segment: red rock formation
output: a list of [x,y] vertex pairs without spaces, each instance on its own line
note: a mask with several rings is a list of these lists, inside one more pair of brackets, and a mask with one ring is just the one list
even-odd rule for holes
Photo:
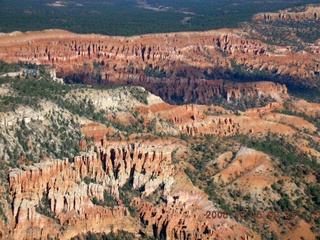
[[[273,110],[282,108],[281,104],[277,102],[273,102],[264,107],[259,108],[249,109],[245,112],[240,112],[236,116],[233,112],[227,111],[220,107],[197,105],[188,105],[180,106],[170,105],[165,103],[152,105],[149,107],[140,107],[139,110],[143,113],[147,114],[149,110],[156,115],[158,115],[170,122],[179,129],[182,133],[193,136],[203,134],[211,134],[221,136],[231,136],[237,134],[256,134],[258,133],[265,134],[270,131],[276,133],[290,135],[297,132],[280,119],[288,117],[286,115],[280,114],[281,118],[270,121],[268,115],[272,115]],[[309,123],[308,129],[315,132],[315,129],[313,125]],[[300,124],[302,128],[306,123],[301,122],[303,123]],[[302,119],[298,118],[296,120],[302,121]]]
[[87,144],[86,140],[81,140],[79,146],[81,151],[86,151],[87,149]]
[[[164,234],[167,239],[185,239],[188,234],[190,239],[196,239],[208,236],[243,236],[248,235],[257,236],[252,230],[248,229],[231,219],[214,219],[208,220],[204,217],[206,209],[213,207],[207,196],[203,191],[196,188],[185,175],[177,172],[171,162],[172,146],[151,142],[150,145],[115,142],[113,143],[104,143],[104,147],[100,147],[98,156],[88,153],[74,158],[74,163],[69,163],[68,159],[62,160],[52,160],[19,169],[13,169],[9,174],[10,190],[12,198],[13,231],[9,234],[11,239],[27,239],[53,237],[61,239],[68,239],[80,233],[93,232],[109,232],[112,224],[115,231],[119,229],[137,233],[141,227],[131,216],[127,208],[123,205],[119,195],[119,189],[131,178],[133,182],[132,188],[137,189],[143,187],[140,198],[134,198],[130,205],[139,210],[139,215],[146,227],[143,231],[151,235],[159,236]],[[112,194],[121,205],[112,209],[94,205],[91,199],[103,200],[104,190]],[[156,206],[144,199],[158,189],[162,189],[164,195],[167,199],[167,204]],[[48,198],[50,217],[38,212],[39,205],[43,204],[43,197]],[[89,185],[83,182],[83,178],[92,179]]]
[[300,9],[303,11],[295,12],[291,12],[287,10],[283,10],[278,12],[279,13],[261,13],[254,15],[253,20],[260,21],[265,21],[286,20],[292,20],[296,21],[307,20],[319,20],[320,12],[320,6],[314,5],[309,5],[304,9]]
[[[94,198],[103,200],[103,193],[105,189],[112,194],[120,201],[118,188],[122,186],[128,181],[129,177],[133,177],[133,189],[145,186],[145,190],[142,194],[146,197],[161,185],[166,183],[170,176],[174,174],[173,165],[171,165],[171,148],[151,147],[136,144],[128,145],[122,144],[114,146],[109,144],[105,148],[101,148],[98,159],[95,154],[87,154],[74,158],[74,163],[69,163],[67,159],[63,160],[53,160],[20,169],[15,169],[10,172],[9,180],[13,205],[14,230],[11,237],[15,239],[24,237],[28,239],[50,236],[64,239],[76,235],[80,232],[93,231],[101,232],[109,230],[104,227],[113,224],[117,227],[116,223],[131,221],[127,210],[123,205],[112,210],[94,205],[90,199]],[[50,218],[38,213],[36,209],[44,195],[50,202],[50,209],[55,215],[59,223]],[[124,230],[138,232],[137,225],[129,224]],[[87,177],[97,183],[85,184],[82,180]],[[82,223],[87,227],[80,230]],[[46,227],[49,223],[53,227]],[[27,235],[25,229],[29,229]]]
[[[185,79],[173,80],[149,79],[143,84],[135,81],[129,82],[135,85],[142,85],[152,93],[161,97],[164,101],[174,103],[188,103],[196,101],[197,103],[209,105],[213,104],[216,98],[224,98],[229,102],[233,101],[235,102],[243,97],[247,97],[251,99],[269,96],[277,100],[281,99],[281,97],[287,96],[287,89],[285,85],[277,84],[270,82],[237,83],[220,80],[204,80],[192,78],[191,80]],[[154,87],[159,85],[164,87],[155,88]]]
[[[268,52],[268,45],[256,40],[247,39],[240,30],[228,30],[188,33],[177,33],[146,35],[139,37],[110,37],[98,35],[79,35],[60,30],[9,34],[0,35],[0,57],[8,62],[20,61],[54,65],[59,75],[71,81],[75,76],[79,76],[85,82],[91,82],[94,70],[93,62],[100,65],[101,78],[99,82],[103,84],[119,83],[143,86],[167,100],[174,94],[183,97],[182,101],[189,101],[196,96],[200,98],[199,103],[207,104],[205,99],[216,94],[227,97],[240,96],[239,91],[248,86],[256,91],[253,84],[242,85],[229,83],[225,84],[221,81],[206,81],[200,79],[209,76],[218,76],[233,71],[233,62],[249,70],[266,71],[271,73],[275,72],[281,76],[290,76],[298,79],[305,78],[314,78],[319,70],[315,55],[298,53],[294,54],[289,52],[279,55]],[[147,77],[143,69],[149,69],[151,77]],[[162,79],[156,79],[155,76],[162,76]]]
[[[206,217],[206,211],[212,211],[223,212],[213,206],[211,202],[207,200],[206,194],[202,191],[193,186],[191,182],[187,180],[186,176],[180,173],[174,176],[175,180],[171,187],[172,189],[170,196],[167,197],[167,203],[157,204],[143,201],[136,198],[132,203],[132,205],[138,207],[140,210],[140,217],[146,228],[146,233],[155,233],[155,236],[167,239],[195,239],[218,238],[225,239],[229,237],[233,238],[240,237],[252,239],[253,237],[259,239],[256,233],[253,232],[237,223],[232,219],[226,216],[225,218],[215,218],[215,219]],[[177,182],[182,182],[183,184],[177,184]]]
[[115,134],[116,131],[112,128],[108,128],[104,125],[96,123],[89,123],[81,128],[81,132],[87,136],[85,137],[92,138],[93,138],[95,145],[99,146],[103,145],[106,140],[106,135],[111,135]]

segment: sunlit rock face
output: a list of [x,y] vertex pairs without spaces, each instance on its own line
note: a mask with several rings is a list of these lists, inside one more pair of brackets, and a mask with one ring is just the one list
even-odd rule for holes
[[[264,72],[272,75],[277,74],[280,82],[285,82],[289,79],[313,79],[319,71],[319,65],[317,61],[317,47],[309,46],[312,50],[302,54],[301,52],[293,53],[291,47],[270,46],[257,40],[252,40],[244,31],[223,29],[218,31],[178,33],[144,35],[132,37],[113,37],[98,35],[80,35],[61,30],[47,30],[39,32],[4,34],[0,36],[1,49],[0,55],[3,60],[11,62],[21,61],[48,65],[56,68],[57,76],[62,77],[69,82],[75,82],[79,81],[86,83],[137,85],[142,86],[166,101],[184,103],[196,102],[202,104],[210,104],[211,96],[222,96],[228,99],[240,97],[247,94],[252,95],[252,91],[260,91],[251,83],[241,84],[225,82],[218,79],[233,77],[238,65],[246,71]],[[286,89],[280,90],[278,85],[272,88],[285,93]],[[313,85],[312,81],[305,81],[305,85]],[[95,77],[99,68],[99,78]]]
[[[132,191],[140,189],[140,195],[132,199],[130,205],[138,210],[138,215],[145,226],[143,231],[150,236],[166,236],[166,239],[185,239],[186,235],[191,239],[208,236],[237,236],[241,235],[249,237],[257,234],[230,219],[206,219],[205,212],[206,208],[215,209],[205,193],[193,185],[184,173],[179,173],[171,161],[171,156],[174,144],[167,142],[157,141],[149,144],[130,144],[122,142],[112,143],[106,142],[99,148],[98,153],[84,153],[80,156],[74,158],[74,162],[70,163],[67,159],[63,160],[51,160],[18,169],[13,169],[9,174],[11,196],[13,200],[12,209],[13,218],[12,229],[8,236],[13,239],[28,239],[50,237],[57,237],[61,239],[68,239],[81,233],[92,232],[110,232],[111,224],[113,229],[123,229],[129,232],[139,232],[141,225],[131,216],[127,206],[123,205],[119,193],[120,189],[130,180]],[[104,190],[114,196],[119,205],[113,208],[98,206],[91,199],[104,200]],[[159,205],[146,199],[156,191],[161,191],[167,202]],[[49,216],[38,209],[45,205]],[[84,179],[90,179],[89,183]]]

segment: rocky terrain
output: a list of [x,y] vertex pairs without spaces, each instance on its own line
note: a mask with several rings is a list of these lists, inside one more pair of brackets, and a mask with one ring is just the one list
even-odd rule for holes
[[300,54],[319,54],[319,35],[320,37],[319,28],[319,5],[308,5],[306,6],[302,6],[290,9],[283,10],[276,13],[261,13],[253,16],[253,22],[242,24],[242,28],[253,37],[261,40],[266,43],[284,46],[280,51],[276,51],[275,53],[290,51],[300,52]]
[[313,53],[308,51],[296,52],[289,46],[285,47],[270,45],[254,39],[250,39],[250,34],[240,29],[217,31],[145,35],[138,37],[113,37],[94,35],[79,35],[60,30],[49,30],[41,32],[35,32],[4,34],[0,38],[1,47],[0,55],[2,59],[10,62],[25,61],[33,63],[50,65],[56,68],[57,75],[64,78],[69,83],[76,82],[105,84],[136,85],[144,87],[149,91],[172,103],[187,103],[210,104],[218,102],[212,96],[221,96],[229,100],[227,96],[240,94],[230,92],[230,88],[238,89],[246,95],[255,95],[255,86],[250,87],[248,82],[243,87],[241,83],[231,83],[219,81],[228,79],[240,82],[245,78],[252,81],[270,80],[277,83],[285,83],[290,87],[316,88],[319,75],[319,60],[315,44]]
[[[254,15],[255,25],[248,24],[239,29],[223,29],[215,31],[157,34],[128,37],[114,37],[98,35],[82,35],[60,30],[46,30],[41,32],[13,33],[0,35],[0,120],[0,239],[87,239],[124,234],[131,239],[319,239],[320,177],[320,107],[316,97],[319,84],[319,37],[311,44],[301,39],[300,45],[282,45],[276,39],[272,45],[265,29],[276,32],[280,23],[305,22],[319,23],[318,6],[308,6],[304,8],[275,13]],[[314,103],[299,97],[306,92]],[[23,73],[25,69],[32,69],[30,74]]]
[[[143,188],[138,196],[129,203],[139,210],[138,214],[145,228],[144,233],[170,239],[184,239],[186,235],[190,237],[221,236],[228,234],[233,237],[240,236],[255,236],[253,232],[232,220],[205,220],[204,213],[206,208],[214,209],[212,203],[208,201],[206,195],[191,184],[186,190],[187,185],[183,184],[183,188],[176,186],[181,177],[187,178],[177,172],[171,162],[172,141],[168,147],[165,146],[171,142],[158,144],[152,141],[149,146],[145,144],[133,144],[120,142],[115,145],[106,144],[105,148],[99,148],[98,156],[87,154],[75,158],[71,165],[67,160],[54,160],[22,169],[14,169],[9,176],[10,186],[13,198],[13,215],[15,222],[13,238],[46,237],[49,233],[51,237],[56,236],[60,239],[68,239],[78,232],[85,231],[100,232],[108,230],[113,224],[113,230],[121,229],[131,232],[139,232],[140,225],[123,203],[129,199],[120,199],[119,188],[124,189],[124,185],[128,182],[132,188],[126,190],[133,191]],[[49,211],[53,214],[57,222],[36,212],[37,206],[45,197],[50,205]],[[118,205],[111,209],[95,205],[90,199],[103,200],[108,193]],[[143,201],[151,194],[159,188],[167,202],[156,206],[155,203]],[[87,184],[81,181],[87,178],[91,181]],[[53,227],[46,228],[44,224],[49,224]],[[31,225],[36,223],[37,227]],[[197,199],[197,203],[192,202]],[[193,222],[193,226],[188,224]]]
[[295,9],[289,9],[280,11],[277,13],[262,13],[254,15],[253,18],[255,20],[273,21],[278,20],[283,20],[283,21],[291,19],[295,21],[304,20],[318,20],[319,18],[320,10],[318,6],[314,5],[310,5],[308,6],[303,6],[299,8]]
[[[316,234],[310,230],[317,220],[317,212],[304,212],[304,204],[300,208],[301,212],[288,220],[283,218],[287,210],[277,209],[277,201],[281,200],[283,191],[290,196],[290,204],[294,204],[299,197],[307,204],[310,197],[307,192],[308,185],[315,181],[317,175],[305,161],[303,169],[309,169],[303,184],[298,185],[280,164],[281,159],[274,161],[265,153],[243,146],[251,146],[238,140],[236,136],[262,139],[269,134],[279,135],[294,147],[299,154],[306,154],[308,159],[319,158],[316,122],[310,120],[319,114],[320,106],[303,101],[296,106],[291,104],[292,98],[284,92],[278,100],[263,107],[234,112],[217,106],[193,105],[171,105],[148,93],[143,98],[144,90],[136,87],[123,87],[109,90],[81,88],[69,89],[63,98],[81,104],[81,99],[97,113],[104,109],[105,120],[98,118],[94,121],[90,115],[82,114],[77,107],[61,109],[60,102],[55,100],[40,101],[43,111],[36,110],[34,106],[25,107],[21,113],[22,105],[14,111],[2,113],[1,140],[5,148],[1,157],[3,164],[2,179],[4,195],[1,199],[2,218],[1,237],[13,239],[53,238],[68,239],[88,232],[97,233],[124,230],[137,236],[150,236],[169,239],[223,239],[227,238],[262,239],[273,234],[290,239],[292,232],[311,240]],[[72,134],[77,134],[78,151],[84,151],[79,156],[76,152],[68,158],[55,159],[64,153],[59,150],[65,144],[62,135],[54,136],[56,123],[62,131],[66,125]],[[1,85],[19,96],[15,81],[31,81],[29,85],[42,79],[4,79],[9,82]],[[264,215],[256,219],[254,228],[250,216],[239,217],[244,208],[251,209],[256,208]],[[284,114],[285,109],[309,114],[310,119]],[[268,217],[269,211],[278,211],[281,216],[280,220]],[[20,161],[12,161],[14,149],[19,149]],[[42,145],[41,155],[31,153]],[[44,141],[55,144],[53,151],[46,145]],[[250,196],[250,202],[246,200],[239,206],[239,200],[248,198],[243,196]],[[219,214],[220,217],[210,217],[209,213]],[[207,137],[216,139],[208,142]],[[41,140],[32,136],[42,136]],[[132,124],[138,125],[132,130]],[[208,146],[204,150],[202,143]],[[219,148],[216,141],[221,142]],[[211,180],[207,182],[204,176]],[[58,86],[65,86],[52,82]]]

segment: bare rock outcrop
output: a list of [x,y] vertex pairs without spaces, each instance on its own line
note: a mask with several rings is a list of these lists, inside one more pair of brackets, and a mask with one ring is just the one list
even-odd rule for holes
[[[104,201],[104,190],[113,195],[117,201],[121,201],[119,197],[119,187],[123,186],[129,179],[133,178],[133,188],[146,187],[142,196],[147,196],[157,189],[160,184],[164,184],[166,188],[170,188],[172,181],[171,177],[174,173],[173,165],[171,165],[171,148],[151,147],[135,144],[129,145],[121,144],[116,146],[110,145],[100,148],[98,155],[86,153],[74,158],[74,163],[69,163],[68,159],[60,160],[52,160],[25,167],[21,169],[13,169],[9,176],[11,194],[13,201],[12,213],[14,220],[14,230],[12,234],[12,239],[24,238],[26,239],[50,236],[65,239],[72,237],[73,231],[85,223],[86,227],[79,232],[94,231],[109,231],[104,227],[113,224],[117,227],[117,222],[132,221],[126,207],[121,205],[112,209],[95,205],[92,201],[93,198]],[[125,229],[132,232],[138,232],[137,225],[129,224]],[[47,224],[52,225],[52,229],[48,230]],[[92,182],[84,183],[84,179],[88,179]],[[29,229],[27,234],[24,232]]]
[[278,20],[282,21],[289,20],[299,21],[304,20],[314,20],[318,21],[320,18],[320,6],[316,5],[309,5],[305,8],[297,11],[293,11],[283,10],[276,13],[261,13],[254,15],[253,20],[264,21],[273,21]]
[[[166,237],[166,239],[196,239],[204,237],[224,237],[228,236],[259,237],[256,233],[231,219],[206,219],[205,212],[209,209],[215,209],[211,202],[203,191],[194,186],[185,174],[177,171],[175,167],[171,162],[172,146],[170,145],[152,143],[148,144],[133,144],[121,142],[104,142],[103,146],[99,147],[98,153],[85,153],[75,158],[71,164],[68,160],[52,160],[39,163],[19,169],[12,169],[9,175],[10,189],[12,200],[13,230],[10,234],[11,239],[55,238],[68,239],[80,233],[93,232],[109,232],[112,225],[113,231],[120,229],[132,232],[142,231],[151,236],[160,237]],[[128,206],[123,205],[119,190],[129,181],[132,185],[132,191],[140,188],[140,197],[136,197],[131,200],[130,206],[136,208],[144,227],[131,216]],[[96,201],[104,201],[105,192],[112,195],[119,204],[113,208],[96,205]],[[166,199],[166,203],[159,205],[144,199],[160,190]]]
[[[217,79],[235,77],[238,73],[236,68],[241,67],[243,72],[263,71],[271,75],[276,74],[277,82],[286,83],[292,78],[296,80],[292,84],[311,84],[315,81],[308,81],[298,82],[299,79],[315,79],[319,71],[319,64],[317,60],[317,49],[312,50],[314,54],[291,53],[290,46],[283,51],[277,46],[275,52],[282,51],[280,55],[267,50],[271,47],[257,40],[250,39],[242,30],[228,30],[188,33],[178,33],[146,35],[139,37],[112,37],[97,35],[80,35],[60,30],[47,30],[39,32],[18,33],[14,36],[7,34],[0,36],[0,57],[6,61],[13,62],[21,61],[55,66],[58,77],[63,77],[68,83],[80,78],[84,83],[117,84],[142,86],[167,101],[183,103],[197,102],[203,104],[208,104],[208,99],[221,96],[227,99],[240,97],[247,94],[247,87],[250,96],[254,95],[250,91],[260,91],[255,87],[256,83],[245,83],[247,84],[225,82]],[[99,71],[99,78],[95,78],[97,67]]]
[[[231,111],[227,111],[220,107],[197,105],[193,105],[193,104],[181,106],[171,105],[165,103],[152,105],[149,108],[145,107],[138,108],[140,111],[145,112],[150,111],[154,114],[159,116],[168,121],[178,128],[183,133],[192,136],[204,134],[210,134],[220,136],[232,136],[238,134],[265,134],[270,131],[274,133],[289,135],[296,133],[296,130],[286,124],[285,118],[294,121],[291,117],[280,113],[278,117],[270,118],[274,115],[273,111],[282,109],[282,104],[278,102],[272,102],[264,107],[247,109],[244,113],[239,111],[236,115]],[[295,124],[303,129],[305,127],[312,132],[314,132],[315,128],[312,124],[304,122],[299,118],[295,118]]]

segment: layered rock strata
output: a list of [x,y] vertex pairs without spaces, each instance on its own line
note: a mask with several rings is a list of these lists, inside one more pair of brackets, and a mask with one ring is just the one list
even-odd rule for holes
[[[211,134],[219,136],[230,136],[238,134],[265,134],[270,132],[288,135],[291,135],[297,132],[283,120],[289,118],[293,121],[293,119],[286,115],[273,113],[274,110],[282,110],[282,105],[277,102],[273,102],[264,107],[249,109],[243,113],[239,111],[236,115],[231,111],[227,111],[219,107],[189,104],[191,105],[177,106],[171,105],[164,103],[152,105],[149,107],[141,107],[137,108],[143,115],[148,113],[148,111],[165,119],[171,123],[183,133],[192,136],[204,134]],[[301,118],[296,118],[295,123],[297,128],[305,128],[314,133],[317,129],[310,123],[306,124]],[[276,115],[280,115],[277,118]]]
[[[81,156],[74,158],[74,162],[70,164],[68,160],[53,160],[18,169],[13,169],[9,176],[11,194],[13,201],[12,213],[14,218],[14,229],[12,233],[12,238],[19,239],[45,238],[47,235],[61,239],[67,239],[75,233],[91,231],[96,232],[111,231],[106,226],[113,224],[116,229],[125,223],[125,230],[132,232],[138,232],[139,224],[135,224],[126,207],[121,204],[113,209],[101,207],[93,204],[92,199],[104,200],[104,190],[113,195],[120,204],[119,189],[132,177],[134,189],[144,186],[143,196],[147,196],[155,190],[160,184],[164,184],[169,180],[174,171],[171,165],[171,150],[140,145],[127,145],[121,144],[115,146],[109,145],[99,150],[99,155],[86,153]],[[49,202],[48,211],[52,213],[56,221],[42,214],[37,210],[45,198]],[[91,179],[88,185],[82,181],[86,178]],[[51,227],[47,228],[49,223]]]
[[[164,145],[129,144],[121,142],[115,143],[106,142],[99,149],[98,153],[84,153],[80,156],[74,158],[74,162],[70,163],[67,159],[61,160],[52,160],[12,170],[9,175],[10,189],[12,200],[13,230],[9,235],[11,239],[55,238],[68,239],[81,233],[92,232],[108,232],[120,229],[136,233],[140,231],[155,237],[164,236],[168,239],[196,239],[204,237],[241,236],[248,238],[258,236],[251,230],[244,227],[230,218],[218,219],[206,219],[205,214],[208,209],[217,210],[204,192],[196,188],[185,175],[177,172],[171,161],[172,147]],[[132,191],[140,189],[140,197],[133,198],[130,205],[138,210],[141,222],[131,216],[128,207],[124,205],[119,192],[128,181],[132,183]],[[93,199],[104,201],[105,190],[112,195],[119,204],[114,208],[99,206],[94,203]],[[165,199],[165,204],[157,205],[148,199],[150,195],[160,191]],[[45,206],[47,210],[43,210]]]
[[291,12],[287,10],[283,10],[278,12],[279,13],[261,13],[254,15],[253,19],[255,20],[262,21],[273,21],[278,20],[282,21],[291,20],[297,21],[306,20],[319,20],[320,12],[320,6],[316,5],[308,5],[305,9],[301,9],[301,11],[293,11]]
[[[224,29],[219,31],[144,35],[139,37],[112,37],[97,35],[80,35],[60,30],[48,30],[40,32],[32,32],[0,35],[0,58],[6,61],[13,62],[21,61],[54,66],[58,76],[72,82],[80,80],[85,83],[114,84],[128,84],[142,86],[168,101],[189,102],[195,102],[203,104],[211,104],[208,100],[215,96],[228,98],[233,95],[239,96],[239,90],[244,95],[252,95],[252,90],[259,91],[252,82],[244,84],[219,81],[209,81],[204,79],[214,79],[236,77],[234,74],[239,66],[247,73],[255,71],[276,75],[280,83],[293,78],[292,85],[301,78],[314,79],[319,72],[319,62],[316,54],[310,54],[292,53],[289,45],[284,52],[282,47],[270,46],[257,40],[252,40],[243,32],[239,30],[228,30]],[[313,81],[304,81],[306,85],[313,84]],[[241,81],[246,81],[245,76]],[[267,49],[273,49],[272,53]],[[274,86],[276,90],[279,86]]]

